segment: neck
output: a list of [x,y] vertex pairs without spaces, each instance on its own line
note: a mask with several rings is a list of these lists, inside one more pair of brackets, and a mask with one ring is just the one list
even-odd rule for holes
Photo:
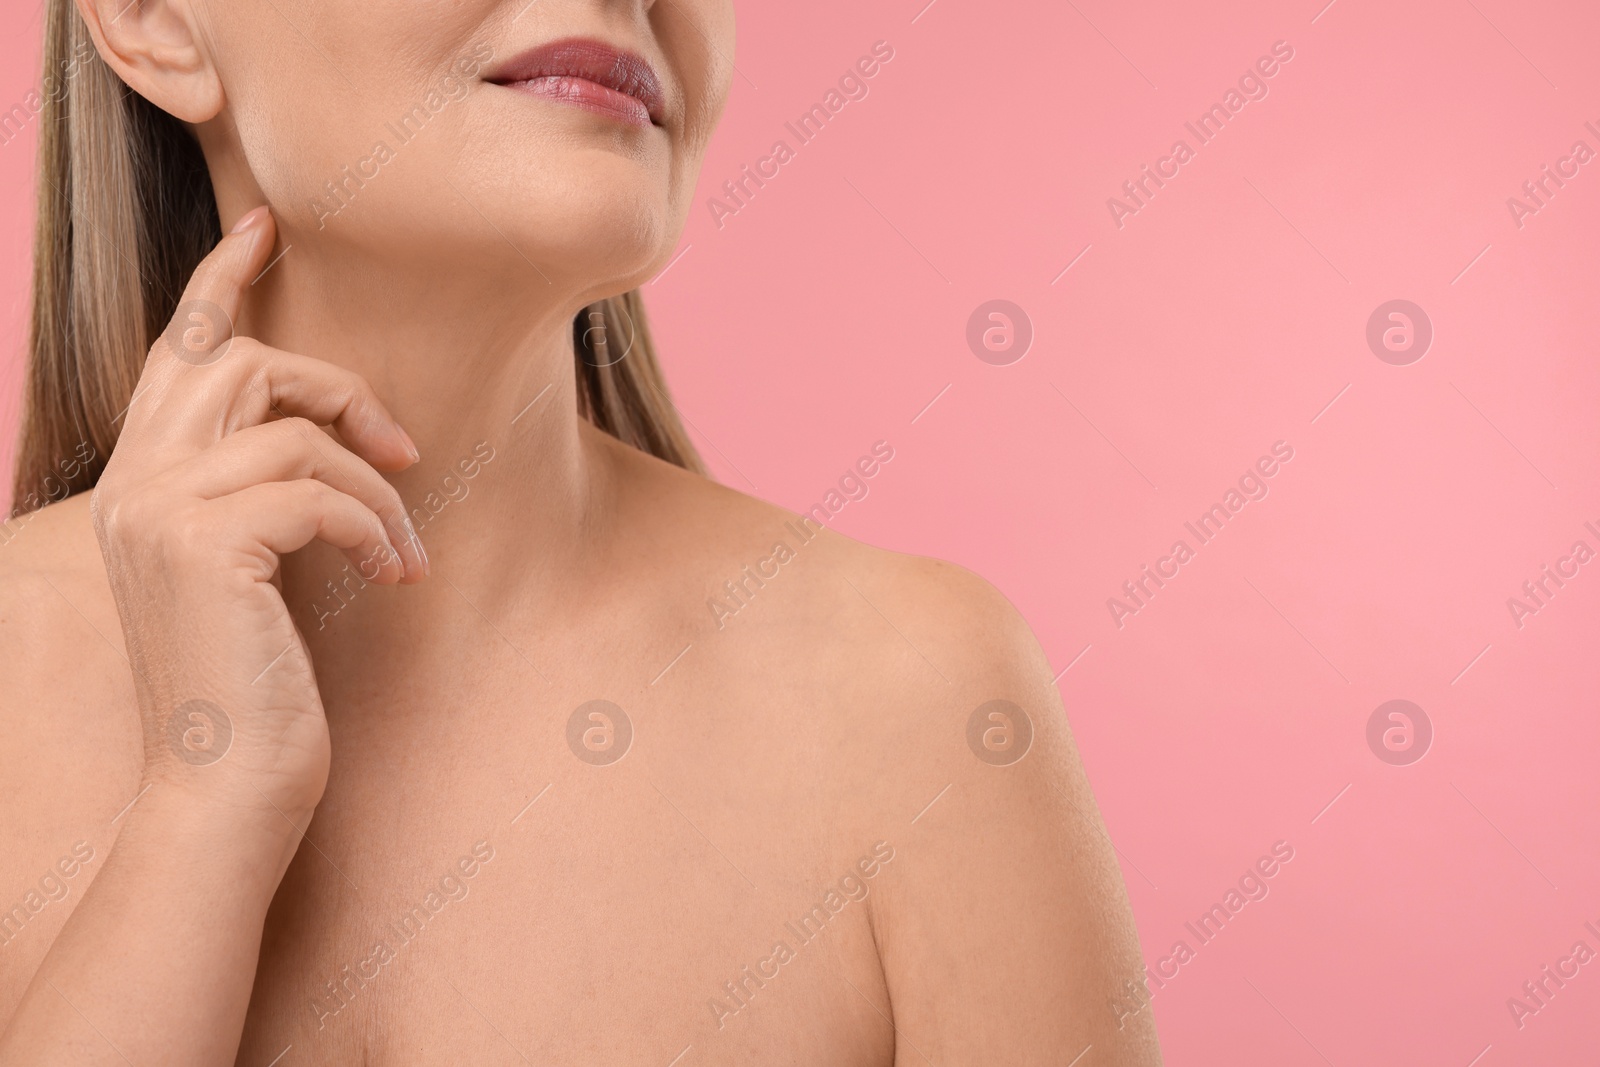
[[[293,247],[257,282],[238,330],[282,350],[319,358],[354,371],[365,379],[418,446],[421,461],[390,477],[423,537],[437,581],[441,571],[459,586],[533,592],[528,583],[549,587],[592,536],[605,483],[601,436],[577,413],[571,320],[582,302],[533,271],[491,280],[434,266],[429,276],[404,277],[388,267],[335,268]],[[285,597],[320,596],[323,580],[342,566],[339,556],[320,544],[285,563]],[[528,568],[531,546],[542,566]]]

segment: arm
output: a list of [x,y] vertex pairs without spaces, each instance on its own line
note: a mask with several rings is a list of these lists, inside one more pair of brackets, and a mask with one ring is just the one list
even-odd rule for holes
[[[928,744],[951,790],[918,820],[895,861],[898,868],[878,916],[880,949],[896,1031],[896,1067],[935,1063],[983,1063],[1088,1067],[1155,1067],[1161,1061],[1150,1011],[1118,1011],[1115,1004],[1128,1001],[1127,981],[1142,982],[1142,959],[1123,880],[1079,759],[1047,661],[1027,625],[998,592],[964,572],[940,565],[938,593],[918,596],[929,622],[914,637],[951,682],[937,710],[916,713],[939,737]],[[1031,723],[1032,737],[1025,754],[1015,759],[1023,727],[1005,707],[991,706],[968,738],[973,711],[997,698],[1015,703]]]
[[53,943],[23,996],[0,1045],[0,1062],[37,1064],[232,1063],[249,1002],[264,919],[273,894],[299,842],[300,830],[264,803],[253,811],[233,808],[199,792],[187,792],[170,786],[153,786],[121,820],[121,831],[98,873]]
[[[415,460],[415,449],[363,380],[330,364],[271,349],[249,339],[171,328],[152,349],[114,452],[93,494],[93,525],[121,624],[142,728],[142,797],[122,819],[105,863],[44,956],[0,1038],[0,1064],[176,1063],[217,1067],[234,1062],[250,998],[265,913],[325,786],[330,755],[327,726],[308,655],[275,583],[280,557],[318,538],[342,550],[381,583],[421,581],[428,565],[398,495],[377,470],[401,470]],[[179,308],[216,307],[232,322],[274,243],[271,218],[263,209],[250,213],[198,268]],[[331,423],[348,447],[319,430]],[[70,646],[53,654],[72,665]]]

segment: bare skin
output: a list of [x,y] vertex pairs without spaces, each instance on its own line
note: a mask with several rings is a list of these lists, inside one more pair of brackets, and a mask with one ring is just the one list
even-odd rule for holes
[[[52,878],[0,949],[0,1063],[369,1064],[574,1062],[916,1064],[1158,1064],[1149,1012],[1121,1019],[1112,1006],[1141,967],[1127,899],[1043,653],[1017,612],[991,586],[955,565],[879,551],[827,531],[799,533],[795,516],[634,451],[583,422],[575,410],[569,321],[587,300],[638,284],[666,262],[682,224],[683,181],[699,160],[687,116],[719,107],[727,82],[673,53],[694,38],[651,4],[619,5],[659,33],[673,104],[671,167],[656,172],[652,145],[589,161],[590,185],[630,206],[658,195],[656,225],[625,228],[638,246],[578,239],[605,227],[577,206],[544,209],[580,236],[569,249],[539,227],[554,259],[545,293],[490,235],[452,271],[392,258],[313,238],[292,215],[245,209],[272,198],[247,171],[248,128],[210,96],[179,45],[199,6],[150,2],[96,37],[130,83],[202,129],[227,224],[246,222],[200,269],[188,295],[227,308],[241,335],[221,358],[199,365],[158,344],[100,487],[39,511],[0,552],[0,779],[7,783],[0,852],[6,906]],[[1023,708],[1034,736],[1016,763],[986,763],[968,743],[973,710],[999,698]],[[615,138],[598,118],[551,113],[569,137]],[[745,583],[745,604],[730,618],[709,609],[729,581]],[[217,722],[190,718],[194,699],[221,710],[229,741],[216,759]],[[622,708],[622,719],[569,721],[595,699]],[[426,560],[406,536],[405,512],[422,515]],[[603,6],[572,3],[538,13],[555,21]],[[300,249],[252,287],[276,251]],[[716,27],[722,5],[686,5]],[[329,599],[350,565],[366,576]],[[439,508],[442,485],[471,487]]]

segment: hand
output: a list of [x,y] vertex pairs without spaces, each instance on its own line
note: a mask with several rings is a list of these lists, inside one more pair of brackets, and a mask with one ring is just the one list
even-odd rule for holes
[[[395,489],[378,472],[403,470],[418,459],[415,447],[360,376],[321,360],[281,351],[230,333],[246,290],[267,262],[276,229],[264,206],[245,216],[196,269],[169,328],[151,349],[117,445],[91,499],[93,520],[124,631],[144,728],[146,779],[277,818],[272,809],[302,824],[323,795],[329,764],[328,730],[307,647],[284,604],[278,573],[280,557],[319,539],[344,551],[369,583],[415,583],[427,573],[426,555]],[[318,427],[332,425],[344,445]]]

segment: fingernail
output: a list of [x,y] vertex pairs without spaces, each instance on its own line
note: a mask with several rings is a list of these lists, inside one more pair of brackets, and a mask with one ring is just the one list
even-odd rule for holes
[[423,572],[424,576],[428,576],[431,572],[431,566],[426,552],[419,537],[413,531],[412,536],[412,545],[423,566]]
[[431,567],[427,554],[417,533],[414,525],[409,516],[404,519],[410,545],[422,565],[424,577],[430,573]]
[[236,235],[244,232],[259,222],[268,211],[266,206],[262,205],[246,213],[237,220],[230,233]]
[[395,428],[402,442],[407,449],[413,462],[420,461],[420,454],[414,442],[408,433],[396,423]]

